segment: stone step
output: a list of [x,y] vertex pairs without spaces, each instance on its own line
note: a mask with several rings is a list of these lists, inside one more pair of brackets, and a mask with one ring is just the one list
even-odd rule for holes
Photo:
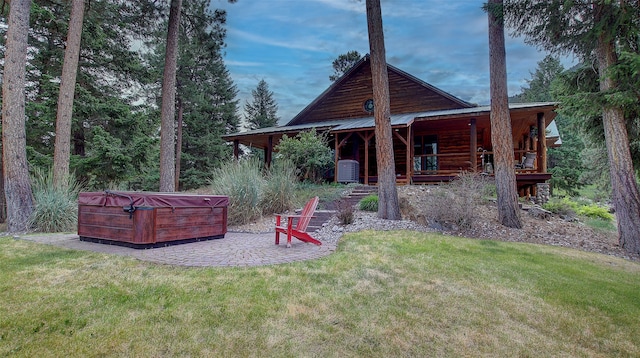
[[[314,232],[321,229],[324,223],[328,222],[336,213],[337,207],[336,202],[324,202],[319,205],[324,209],[314,211],[314,216],[311,220],[307,228],[307,232]],[[339,199],[345,201],[350,205],[355,206],[365,197],[372,194],[377,193],[378,189],[376,186],[363,186],[365,185],[353,188],[348,196]]]

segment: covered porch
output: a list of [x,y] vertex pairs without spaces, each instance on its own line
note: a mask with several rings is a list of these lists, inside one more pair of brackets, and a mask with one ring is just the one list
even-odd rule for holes
[[[398,184],[426,184],[450,181],[463,171],[482,173],[489,176],[493,176],[493,156],[490,127],[490,112],[480,108],[475,108],[462,115],[461,111],[448,111],[410,118],[395,116],[392,120],[395,168]],[[549,137],[545,130],[555,115],[551,107],[533,112],[526,108],[511,111],[512,123],[512,136],[514,144],[514,167],[519,193],[524,196],[534,194],[536,184],[545,182],[551,178],[551,174],[547,172],[547,147],[554,144],[558,137]],[[360,174],[359,181],[364,184],[374,184],[378,181],[375,154],[375,127],[359,128],[354,123],[350,126],[343,125],[332,130],[334,138],[333,143],[336,154],[336,173],[340,168],[340,160],[354,160],[358,162]],[[521,164],[525,155],[535,156],[534,160],[528,161],[528,165],[517,168],[517,164]],[[542,128],[542,140],[537,128]]]
[[[433,184],[450,181],[463,171],[482,173],[488,176],[493,176],[493,147],[491,139],[490,107],[481,107],[392,115],[391,119],[396,177],[398,184]],[[266,128],[227,137],[234,143],[234,155],[238,156],[240,143],[256,148],[264,149],[266,166],[270,164],[274,147],[284,134],[293,136],[302,131],[314,128],[319,132],[329,132],[329,145],[335,152],[334,173],[327,179],[339,182],[341,178],[341,164],[346,162],[357,163],[357,173],[351,174],[348,182],[358,182],[368,185],[377,184],[377,169],[375,149],[375,125],[373,117],[338,120],[306,125]],[[547,128],[555,116],[555,103],[512,104],[510,110],[514,148],[514,167],[518,189],[521,196],[534,195],[536,184],[545,182],[552,177],[547,171],[547,148],[555,143],[558,137],[547,133]],[[522,163],[525,156],[534,157],[527,165],[517,169],[517,164]]]

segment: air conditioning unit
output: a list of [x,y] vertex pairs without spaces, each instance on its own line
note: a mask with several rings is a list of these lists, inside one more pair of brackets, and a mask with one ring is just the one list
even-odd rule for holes
[[337,177],[337,181],[341,183],[359,182],[359,163],[355,160],[338,160]]

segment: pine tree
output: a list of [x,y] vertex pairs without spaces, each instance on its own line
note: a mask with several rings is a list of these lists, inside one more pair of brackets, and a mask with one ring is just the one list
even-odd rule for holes
[[378,215],[381,219],[397,220],[401,219],[398,197],[396,187],[395,163],[394,159],[392,129],[390,119],[390,100],[386,59],[380,0],[366,0],[367,20],[371,58],[371,69],[372,73],[375,127],[376,147],[376,156],[378,172],[378,194],[379,198]]
[[279,119],[277,116],[277,111],[278,107],[273,97],[273,92],[270,91],[267,83],[263,78],[258,84],[255,90],[252,90],[252,102],[247,101],[244,108],[245,112],[245,118],[249,125],[249,129],[255,129],[276,126]]
[[175,169],[175,119],[176,79],[177,66],[178,38],[182,0],[171,0],[165,51],[165,59],[162,86],[161,124],[160,157],[160,191],[165,192],[172,192],[176,190],[175,183],[176,174]]
[[508,103],[504,30],[503,9],[503,0],[489,0],[487,7],[489,31],[490,81],[491,107],[490,119],[491,123],[491,141],[493,145],[494,157],[495,178],[497,194],[498,220],[502,225],[513,228],[521,228],[522,224],[519,211],[515,172],[513,168],[513,142],[511,121]]
[[68,183],[70,160],[70,148],[73,101],[76,84],[77,69],[78,65],[84,12],[84,0],[73,0],[70,15],[68,35],[66,41],[64,61],[62,70],[60,88],[58,99],[56,122],[56,130],[54,150],[53,173],[53,179],[54,185],[59,186]]
[[355,51],[350,51],[345,54],[340,55],[332,62],[332,66],[334,70],[334,74],[329,76],[330,81],[334,82],[342,76],[356,64],[363,57],[359,52],[354,50]]
[[620,246],[631,253],[640,254],[640,194],[632,159],[627,121],[637,118],[638,94],[624,84],[634,77],[633,73],[625,71],[625,64],[618,59],[625,52],[638,54],[638,38],[640,34],[640,6],[637,2],[617,1],[598,1],[592,2],[551,0],[508,0],[507,11],[509,22],[517,34],[525,35],[527,40],[548,50],[563,53],[571,52],[580,57],[586,63],[593,63],[597,69],[598,91],[575,93],[571,98],[565,98],[567,105],[576,108],[576,112],[599,111],[609,160],[613,201],[616,212]]
[[14,0],[10,4],[3,76],[2,97],[2,157],[4,186],[7,208],[7,232],[22,232],[28,230],[28,220],[34,208],[26,152],[25,115],[25,74],[26,70],[28,34],[29,30],[30,0]]
[[226,33],[224,26],[226,19],[226,12],[219,10],[211,11],[207,0],[196,0],[185,3],[183,11],[184,15],[181,28],[177,78],[178,83],[177,94],[179,99],[178,112],[182,113],[180,127],[182,131],[179,155],[179,176],[181,189],[191,189],[201,187],[207,184],[211,178],[211,168],[217,167],[231,156],[231,148],[222,140],[221,135],[236,132],[239,125],[239,119],[237,113],[237,91],[222,58],[222,50]]
[[[145,6],[142,14],[142,4],[153,6],[154,0],[129,3],[113,0],[94,0],[85,10],[82,40],[74,98],[71,128],[71,155],[70,170],[75,173],[79,180],[92,188],[103,189],[107,184],[136,180],[149,165],[156,147],[157,127],[157,117],[146,104],[135,106],[131,103],[138,102],[149,79],[148,70],[141,62],[139,50],[132,50],[132,40],[146,34],[145,21],[159,15]],[[27,155],[30,166],[50,169],[53,157],[54,137],[52,130],[55,126],[56,110],[64,53],[64,46],[69,24],[70,2],[55,3],[44,1],[38,1],[31,4],[31,32],[35,35],[29,37],[30,56],[27,63],[26,116]]]
[[[549,172],[553,174],[550,183],[552,188],[564,190],[568,195],[576,195],[579,188],[583,186],[581,179],[582,174],[585,170],[582,164],[581,152],[586,148],[575,124],[580,122],[566,115],[560,114],[555,119],[562,141],[562,146],[548,149],[548,160]],[[557,100],[557,93],[551,91],[555,81],[563,78],[564,68],[557,57],[548,54],[544,59],[539,62],[536,71],[531,74],[531,79],[527,80],[528,86],[523,88],[521,93],[513,97],[515,102],[547,102]]]

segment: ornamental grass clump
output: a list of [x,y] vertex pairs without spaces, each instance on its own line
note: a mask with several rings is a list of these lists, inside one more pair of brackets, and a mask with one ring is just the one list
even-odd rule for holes
[[229,199],[227,218],[230,225],[239,225],[254,221],[261,217],[261,211],[260,204],[263,187],[265,186],[265,180],[262,175],[261,164],[257,159],[244,159],[242,160],[229,162],[214,170],[210,188],[213,194],[222,195],[227,195]]
[[297,181],[296,168],[292,161],[282,159],[274,162],[266,173],[266,179],[260,202],[260,207],[263,215],[277,213],[282,213],[295,207],[296,197]]
[[370,194],[362,199],[359,203],[359,206],[360,210],[373,212],[377,212],[378,210],[378,196],[375,194]]
[[77,210],[78,206],[77,201],[79,192],[81,187],[74,177],[69,176],[66,181],[58,185],[54,185],[52,171],[35,170],[32,179],[32,186],[34,202],[34,210],[29,220],[29,227],[35,231],[42,232],[64,232],[75,231],[77,226]]

